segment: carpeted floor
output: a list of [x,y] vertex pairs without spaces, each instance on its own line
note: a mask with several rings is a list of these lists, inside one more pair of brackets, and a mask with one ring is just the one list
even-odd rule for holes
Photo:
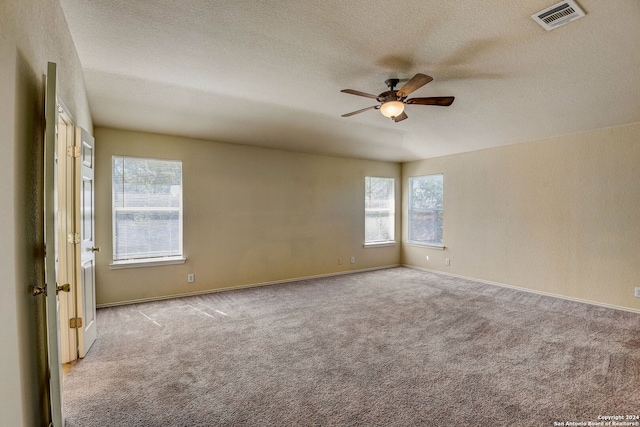
[[98,310],[99,338],[86,358],[74,364],[64,383],[64,410],[68,427],[121,426],[552,426],[556,423],[598,421],[599,416],[640,415],[640,315],[557,299],[405,268],[384,270]]

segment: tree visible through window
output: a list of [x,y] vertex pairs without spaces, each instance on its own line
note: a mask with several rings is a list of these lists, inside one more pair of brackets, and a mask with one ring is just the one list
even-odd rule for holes
[[114,261],[122,261],[147,259],[152,260],[171,257],[182,257],[182,161],[118,156],[113,156],[112,186],[113,190],[113,211]]
[[436,174],[409,178],[409,201],[408,224],[408,238],[409,242],[427,245],[438,246],[443,246],[443,174]]
[[375,243],[394,242],[395,220],[394,178],[365,177],[365,243],[371,244]]

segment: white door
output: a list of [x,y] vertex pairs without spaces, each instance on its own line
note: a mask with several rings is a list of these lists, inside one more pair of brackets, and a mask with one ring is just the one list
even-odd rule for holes
[[77,359],[78,355],[77,329],[70,326],[81,315],[76,313],[76,292],[78,256],[80,252],[75,240],[77,210],[76,193],[76,158],[73,151],[69,150],[75,143],[75,130],[69,112],[58,98],[57,157],[56,167],[57,171],[56,195],[57,235],[58,242],[57,249],[57,274],[58,282],[71,285],[64,292],[58,294],[60,327],[61,363],[67,363]]
[[76,294],[78,315],[82,320],[82,326],[78,328],[78,357],[84,358],[97,337],[96,315],[95,284],[95,253],[101,249],[95,246],[94,205],[94,161],[95,157],[94,138],[86,131],[78,127],[76,131],[76,139],[80,152],[78,165],[80,178],[77,184],[76,200],[79,207],[76,228],[80,233],[80,258],[78,275],[79,281]]
[[51,419],[53,427],[62,427],[64,418],[62,411],[62,377],[60,361],[60,353],[57,286],[57,255],[58,247],[57,240],[56,191],[56,179],[57,175],[56,164],[56,158],[57,140],[56,129],[58,121],[57,96],[57,71],[55,63],[48,63],[48,69],[46,79],[45,118],[44,157],[44,211],[45,233],[45,283],[49,379]]

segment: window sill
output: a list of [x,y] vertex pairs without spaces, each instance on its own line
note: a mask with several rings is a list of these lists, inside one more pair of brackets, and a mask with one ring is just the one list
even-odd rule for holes
[[414,242],[407,242],[408,245],[411,246],[426,248],[430,249],[445,250],[446,248],[445,246],[441,245],[426,244],[422,243]]
[[384,247],[391,246],[396,246],[398,242],[392,241],[387,241],[383,242],[364,243],[363,247],[366,248]]
[[137,268],[157,266],[166,265],[183,264],[186,262],[186,258],[182,257],[173,257],[171,258],[145,259],[140,260],[124,261],[115,261],[110,264],[110,269],[118,269]]

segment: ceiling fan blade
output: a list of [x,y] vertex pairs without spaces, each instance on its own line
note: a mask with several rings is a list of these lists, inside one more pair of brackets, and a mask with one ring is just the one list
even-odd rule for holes
[[437,97],[415,98],[408,99],[404,102],[407,104],[425,105],[429,105],[448,106],[452,104],[455,98],[451,96],[452,97]]
[[368,107],[363,109],[348,113],[342,115],[341,117],[349,117],[355,115],[371,109],[379,109],[380,107],[379,105],[375,105],[375,106]]
[[414,91],[428,83],[434,79],[429,76],[424,74],[418,73],[407,82],[402,88],[397,91],[397,95],[401,97],[405,97]]
[[403,111],[401,114],[393,119],[396,123],[405,119],[408,118],[407,113]]
[[356,95],[370,98],[377,99],[377,96],[359,91],[350,89],[345,89],[341,90],[342,93],[346,93]]

